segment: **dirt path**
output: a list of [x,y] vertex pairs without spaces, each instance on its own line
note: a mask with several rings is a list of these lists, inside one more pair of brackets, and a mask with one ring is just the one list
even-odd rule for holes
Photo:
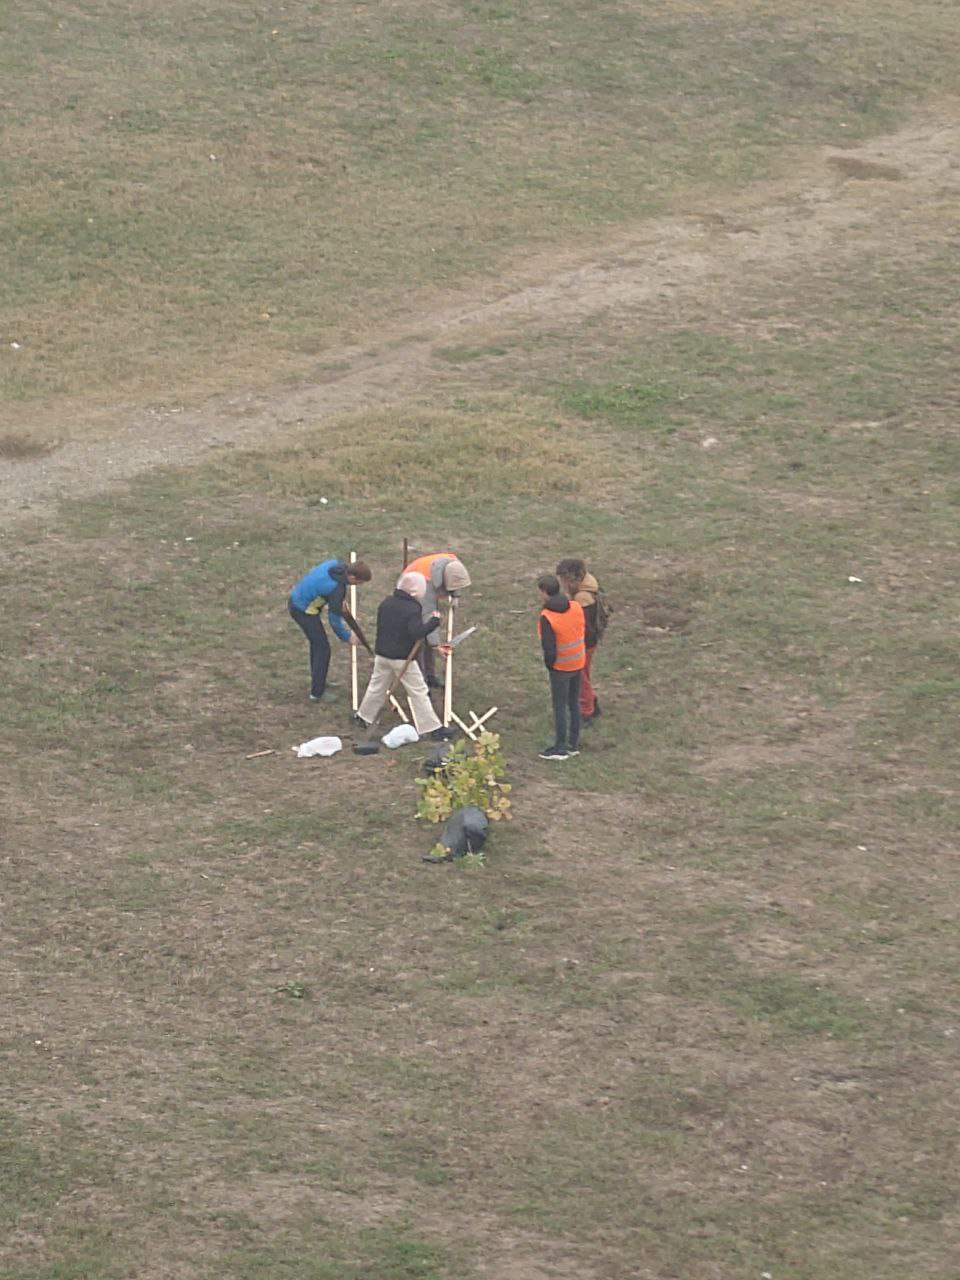
[[576,323],[596,313],[631,313],[633,326],[656,323],[659,316],[695,302],[700,308],[730,292],[745,275],[789,269],[901,241],[896,227],[903,214],[952,203],[960,197],[960,108],[946,105],[897,132],[852,150],[826,148],[804,174],[791,180],[756,184],[720,209],[713,200],[674,217],[645,220],[593,254],[542,255],[529,261],[508,280],[494,282],[470,299],[460,298],[427,314],[412,314],[371,346],[345,348],[324,353],[325,364],[339,371],[300,387],[219,398],[196,410],[132,411],[126,425],[107,440],[67,442],[47,457],[0,462],[0,527],[24,517],[48,514],[61,498],[88,496],[154,467],[192,462],[215,447],[256,444],[302,420],[313,424],[323,416],[394,403],[441,388],[450,371],[433,353],[438,346],[476,343],[478,335]]

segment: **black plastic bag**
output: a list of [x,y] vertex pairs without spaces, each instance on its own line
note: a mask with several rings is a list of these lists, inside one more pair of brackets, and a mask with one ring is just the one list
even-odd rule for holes
[[436,775],[442,773],[446,767],[449,755],[453,747],[453,743],[449,741],[443,741],[424,761],[424,770],[429,775]]
[[437,854],[429,854],[424,856],[423,860],[430,863],[442,862],[480,852],[485,842],[489,825],[489,820],[484,812],[476,806],[469,805],[456,810],[445,823],[439,841],[446,851],[443,855]]

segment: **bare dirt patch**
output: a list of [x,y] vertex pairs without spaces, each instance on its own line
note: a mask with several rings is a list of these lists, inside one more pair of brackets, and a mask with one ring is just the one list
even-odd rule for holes
[[25,435],[11,434],[0,435],[0,460],[19,461],[48,455],[56,448],[53,444],[40,441]]
[[876,180],[899,181],[904,179],[906,175],[897,167],[863,160],[853,156],[827,156],[827,163],[848,177],[866,180]]

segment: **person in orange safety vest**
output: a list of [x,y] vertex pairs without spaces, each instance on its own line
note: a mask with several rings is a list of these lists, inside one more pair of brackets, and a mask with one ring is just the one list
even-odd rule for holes
[[538,621],[538,628],[544,659],[549,675],[555,730],[554,743],[539,752],[540,759],[562,761],[579,754],[581,715],[579,700],[581,680],[586,661],[586,621],[582,605],[567,597],[555,575],[545,574],[537,582],[542,607]]
[[[424,621],[428,620],[438,608],[438,601],[448,598],[455,607],[460,592],[471,585],[471,578],[465,566],[456,554],[451,552],[423,554],[406,566],[404,572],[415,572],[423,575],[427,584],[426,591],[421,601],[422,614]],[[417,657],[429,688],[442,688],[442,682],[436,677],[436,649],[442,639],[438,631],[428,636]]]

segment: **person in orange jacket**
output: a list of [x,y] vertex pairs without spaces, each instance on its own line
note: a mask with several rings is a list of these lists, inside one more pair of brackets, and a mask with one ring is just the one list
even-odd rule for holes
[[[438,608],[440,600],[448,599],[455,607],[460,592],[472,584],[469,573],[457,554],[450,552],[424,554],[406,566],[404,572],[413,572],[422,574],[426,580],[426,591],[421,601],[422,614],[424,621],[428,620]],[[421,648],[418,660],[429,688],[442,688],[442,682],[436,677],[436,650],[440,643],[440,634],[437,630],[427,637],[427,641]]]
[[554,743],[538,752],[541,760],[562,761],[579,754],[581,719],[579,699],[582,675],[586,661],[586,620],[581,605],[567,596],[555,575],[545,574],[538,579],[537,585],[541,599],[541,610],[538,621],[538,629],[545,664],[549,674],[555,733]]

